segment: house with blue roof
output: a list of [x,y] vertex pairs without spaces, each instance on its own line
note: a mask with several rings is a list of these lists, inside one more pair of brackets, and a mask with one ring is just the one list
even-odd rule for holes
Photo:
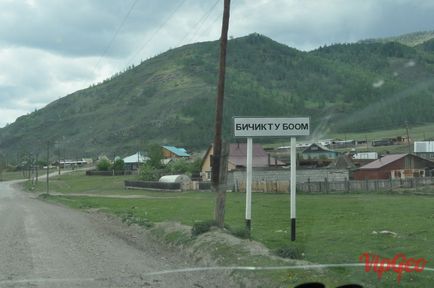
[[191,155],[187,153],[186,149],[173,146],[162,146],[162,152],[163,158],[167,159],[174,158],[190,158],[191,156]]

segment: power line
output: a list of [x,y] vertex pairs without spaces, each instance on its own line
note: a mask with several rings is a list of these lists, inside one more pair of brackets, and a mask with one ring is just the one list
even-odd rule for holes
[[103,52],[97,63],[96,67],[99,68],[99,66],[102,60],[107,54],[113,44],[115,39],[131,13],[138,1],[139,0],[133,0],[133,1],[128,11],[122,20],[120,24],[115,31],[111,39],[106,47]]
[[173,16],[185,2],[187,0],[182,0],[169,15],[160,25],[154,32],[147,40],[143,45],[138,51],[138,52],[134,54],[134,56],[129,59],[132,60],[127,62],[129,62],[133,61],[144,49],[151,41],[155,36],[169,21]]
[[198,33],[196,33],[196,35],[191,41],[192,43],[197,42],[202,32],[208,31],[218,20],[221,20],[221,16],[219,12],[214,19],[210,22],[209,23],[207,26],[202,26],[204,27],[203,29],[199,28]]
[[[195,30],[197,31],[200,29],[195,29],[204,23],[215,8],[220,0],[216,0],[214,3],[207,12],[205,12],[199,20],[194,26],[193,31]],[[182,39],[180,42],[183,43],[186,38],[190,35],[192,35],[194,32],[191,34],[188,32]],[[190,42],[194,39],[196,35],[193,35],[188,42]]]

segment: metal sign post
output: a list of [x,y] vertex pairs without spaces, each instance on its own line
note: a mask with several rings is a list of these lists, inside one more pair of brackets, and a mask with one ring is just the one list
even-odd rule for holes
[[291,141],[290,164],[290,214],[291,220],[291,241],[295,241],[296,237],[296,139],[295,137],[291,137]]
[[252,167],[253,141],[251,137],[247,138],[247,148],[246,171],[246,206],[245,217],[246,227],[250,232],[251,230],[251,213],[252,191]]
[[290,206],[291,228],[291,240],[295,242],[296,236],[296,138],[293,136],[308,136],[310,133],[310,120],[308,117],[288,118],[254,117],[234,117],[234,137],[240,137],[247,138],[246,181],[246,210],[245,217],[247,229],[251,231],[251,213],[252,191],[252,158],[253,142],[252,137],[291,137],[291,147],[290,162],[291,166],[290,177]]

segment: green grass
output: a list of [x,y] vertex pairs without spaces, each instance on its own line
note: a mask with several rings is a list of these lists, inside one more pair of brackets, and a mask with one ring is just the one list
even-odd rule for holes
[[[393,258],[396,253],[401,252],[410,257],[428,259],[428,267],[432,267],[434,251],[434,230],[431,226],[434,222],[434,197],[414,196],[396,196],[375,194],[339,195],[299,195],[297,199],[297,242],[290,242],[289,211],[289,196],[285,194],[271,194],[255,193],[253,197],[252,212],[252,239],[263,243],[272,250],[296,245],[306,261],[317,263],[357,263],[360,255],[365,252],[375,253],[383,257]],[[163,192],[133,191],[148,196],[162,196],[162,198],[136,199],[116,199],[96,197],[81,197],[67,196],[49,197],[48,200],[62,203],[71,207],[82,209],[97,208],[124,218],[128,215],[145,222],[177,221],[187,225],[192,225],[198,221],[212,219],[215,199],[214,194],[209,192]],[[103,194],[112,193],[120,194],[123,187],[113,186],[117,177],[106,177],[100,179],[75,175],[65,175],[53,182],[53,190],[56,184],[65,193],[71,189],[75,192],[90,191]],[[243,228],[245,196],[243,193],[228,193],[226,205],[226,224],[235,229]],[[375,287],[379,284],[375,273],[366,273],[360,268],[331,269],[339,278],[335,278],[337,284],[342,276],[342,281],[364,283],[370,287]],[[429,283],[434,280],[434,273],[428,272],[404,274],[401,283],[401,287],[429,287]],[[385,273],[381,283],[388,287],[396,284],[395,273]],[[397,237],[376,234],[372,231],[388,230],[398,233]],[[291,271],[292,278],[299,279],[301,274]],[[99,187],[89,186],[91,182]]]
[[[124,180],[134,180],[138,177],[134,175],[126,176],[85,176],[85,171],[77,171],[50,178],[49,185],[50,191],[60,193],[98,194],[108,195],[110,194],[119,195],[141,194],[140,190],[128,190],[124,189]],[[35,186],[36,191],[41,192],[46,192],[46,180],[42,181],[39,181]],[[31,183],[26,183],[27,189],[31,187]]]
[[[385,138],[394,138],[398,136],[406,136],[406,129],[404,125],[402,128],[398,129],[382,130],[372,132],[346,133],[335,133],[328,136],[341,139],[348,139],[363,140],[367,138],[368,141],[377,140]],[[434,123],[424,125],[412,127],[409,128],[409,132],[410,138],[417,141],[421,141],[425,139],[432,138],[434,137]]]
[[[367,139],[369,143],[374,140],[379,140],[385,138],[395,138],[398,136],[406,136],[406,130],[404,126],[403,128],[399,129],[381,130],[370,132],[346,133],[333,133],[325,135],[322,139],[326,139],[330,138],[335,139],[348,139],[359,140],[361,141]],[[414,141],[422,141],[426,139],[434,139],[434,124],[427,124],[419,126],[410,127],[409,132],[410,138]],[[401,145],[381,146],[373,147],[369,144],[368,149],[365,145],[361,145],[356,149],[359,151],[373,151],[381,153],[388,151],[391,153],[408,153],[408,144]],[[280,146],[288,146],[290,141],[282,142],[279,140],[278,142],[263,144],[264,147],[269,148],[276,148]],[[334,150],[338,151],[348,151],[352,148],[343,148]],[[413,150],[413,145],[411,145],[411,149]]]
[[24,179],[27,177],[24,177],[22,171],[14,171],[12,172],[8,171],[4,171],[0,173],[0,181],[8,181],[13,180]]

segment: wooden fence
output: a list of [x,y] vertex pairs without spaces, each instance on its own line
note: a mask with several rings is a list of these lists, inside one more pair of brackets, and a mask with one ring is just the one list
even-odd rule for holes
[[[400,179],[374,180],[357,180],[335,181],[330,181],[326,178],[322,181],[317,181],[313,182],[309,181],[302,183],[297,183],[297,192],[310,193],[343,193],[368,192],[391,191],[404,188],[410,189],[413,188],[418,188],[429,185],[434,185],[434,177],[422,177],[424,178]],[[285,193],[289,191],[289,181],[275,181],[266,180],[262,181],[252,181],[252,191],[258,192],[281,193]],[[237,181],[232,189],[236,192],[245,192],[245,181]]]
[[128,175],[132,175],[132,171],[128,170],[117,171],[113,170],[106,171],[88,170],[86,172],[86,176],[115,176]]

